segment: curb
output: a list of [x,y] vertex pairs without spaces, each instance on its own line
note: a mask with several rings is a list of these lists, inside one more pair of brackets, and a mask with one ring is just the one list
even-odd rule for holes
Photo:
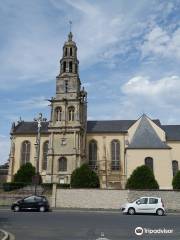
[[15,240],[14,234],[13,236],[11,233],[10,233],[2,229],[0,229],[0,232],[3,233],[4,236],[0,239],[3,240]]

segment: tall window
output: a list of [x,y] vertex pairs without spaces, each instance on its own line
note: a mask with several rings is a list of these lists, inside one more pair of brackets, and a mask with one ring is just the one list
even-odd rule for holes
[[66,62],[63,62],[63,72],[66,72]]
[[89,143],[89,164],[91,168],[95,169],[97,166],[97,142],[95,140],[91,140]]
[[70,61],[69,64],[69,72],[72,73],[72,61]]
[[67,56],[67,48],[65,48],[65,56]]
[[173,178],[177,173],[179,169],[178,162],[179,161],[174,160],[173,159],[172,164]]
[[62,108],[61,107],[57,107],[55,110],[55,120],[57,121],[61,121],[62,119]]
[[118,140],[113,140],[111,143],[111,169],[114,170],[119,170],[120,168],[120,144]]
[[29,141],[25,141],[22,143],[21,150],[21,163],[22,165],[25,164],[30,161],[30,142]]
[[145,160],[145,165],[148,166],[153,172],[153,158],[150,157],[146,157]]
[[72,106],[68,108],[68,120],[70,121],[74,121],[74,117],[75,111],[74,106],[73,108]]
[[49,142],[47,140],[45,143],[44,141],[43,148],[43,153],[42,166],[42,170],[47,170],[47,161],[48,147]]
[[59,171],[67,171],[67,159],[65,157],[61,157],[59,160]]
[[70,49],[70,56],[72,56],[72,46]]

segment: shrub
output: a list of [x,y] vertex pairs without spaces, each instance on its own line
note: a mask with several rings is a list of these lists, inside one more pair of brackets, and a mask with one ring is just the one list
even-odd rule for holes
[[159,189],[159,186],[154,176],[153,171],[147,166],[143,165],[138,167],[133,171],[133,172],[127,181],[126,186],[127,189]]
[[8,191],[10,191],[22,188],[26,186],[27,184],[23,182],[6,182],[8,183],[4,183],[3,186],[3,190],[7,192]]
[[81,167],[74,170],[71,176],[71,187],[74,188],[99,188],[100,184],[99,183],[99,179],[96,173],[92,170],[91,170],[87,164],[83,164]]
[[15,175],[14,176],[14,182],[21,182],[28,183],[32,183],[32,178],[35,174],[35,169],[34,165],[33,167],[31,163],[27,163],[23,165],[22,165]]
[[172,183],[174,191],[175,190],[179,190],[180,188],[180,171],[178,171],[176,175],[174,177]]

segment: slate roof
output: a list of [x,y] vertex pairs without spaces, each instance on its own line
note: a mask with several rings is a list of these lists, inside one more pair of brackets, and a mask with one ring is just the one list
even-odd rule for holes
[[[87,121],[87,133],[120,133],[127,132],[128,128],[137,121],[135,120],[106,120],[104,121]],[[178,141],[180,141],[180,125],[161,125],[160,121],[157,119],[152,121],[154,122],[165,131],[167,136],[167,140]],[[33,122],[27,122],[23,121],[16,125],[16,126],[13,131],[13,134],[36,134],[37,132],[37,123]],[[46,134],[48,133],[48,126],[49,122],[43,122],[42,125],[41,133]]]
[[180,125],[162,125],[162,129],[166,132],[167,140],[172,141],[180,141]]
[[[14,129],[13,133],[16,134],[36,134],[37,132],[37,122],[27,122],[23,121],[19,123]],[[48,133],[48,126],[49,122],[42,122],[41,133]]]
[[143,115],[138,126],[130,143],[128,147],[128,148],[133,149],[168,149],[170,148],[166,143],[162,142],[158,135],[157,134],[154,129],[151,125],[149,121],[145,115]]
[[88,121],[87,124],[87,133],[114,133],[127,132],[128,128],[133,124],[135,123],[135,120],[109,120],[105,121]]

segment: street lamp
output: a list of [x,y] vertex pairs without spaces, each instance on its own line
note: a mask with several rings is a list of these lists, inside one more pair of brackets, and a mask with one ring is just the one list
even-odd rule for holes
[[39,183],[39,167],[40,151],[40,139],[41,135],[40,137],[41,127],[42,125],[41,124],[42,122],[47,120],[47,119],[42,117],[42,113],[39,113],[39,116],[36,118],[34,118],[34,121],[37,122],[38,126],[38,134],[36,140],[35,146],[36,152],[36,175],[34,180],[35,182],[35,196],[37,192],[37,186]]

